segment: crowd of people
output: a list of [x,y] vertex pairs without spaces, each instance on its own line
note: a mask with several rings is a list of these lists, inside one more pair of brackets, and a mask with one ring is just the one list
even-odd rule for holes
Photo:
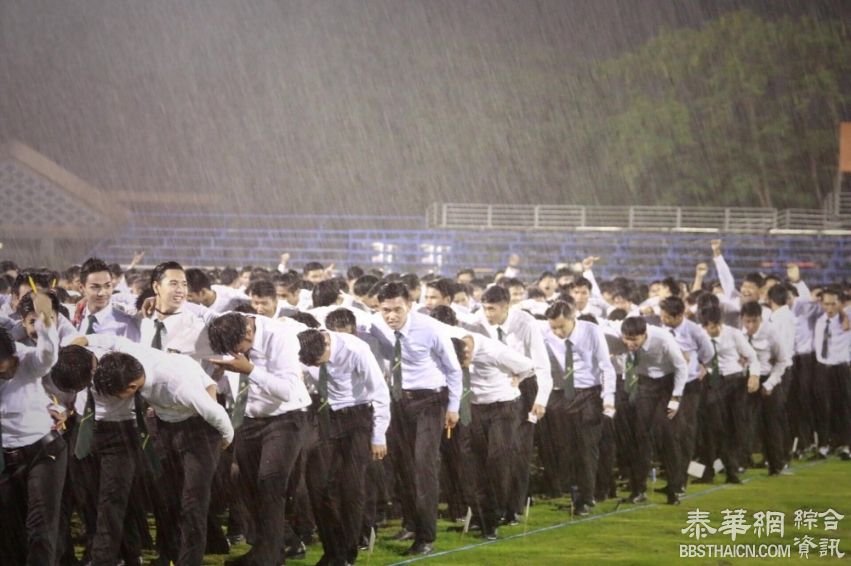
[[276,268],[186,268],[173,260],[142,270],[140,253],[126,270],[94,258],[64,271],[0,263],[0,562],[6,564],[111,566],[141,564],[142,548],[156,549],[156,564],[200,565],[205,554],[228,554],[233,543],[248,542],[251,550],[225,564],[272,566],[309,553],[320,565],[353,565],[391,516],[402,520],[394,539],[409,542],[405,555],[431,554],[438,539],[438,511],[494,541],[500,526],[518,524],[535,499],[566,496],[573,516],[588,516],[599,502],[613,497],[628,505],[648,501],[648,479],[665,478],[661,492],[668,504],[678,504],[689,483],[738,482],[745,469],[763,466],[768,475],[785,475],[792,458],[851,458],[851,303],[847,285],[803,280],[795,264],[782,274],[749,273],[737,286],[719,240],[711,241],[693,280],[636,281],[623,277],[597,282],[594,256],[523,281],[514,261],[493,276],[465,268],[453,278],[350,267],[343,275],[314,261],[292,271],[287,253]]

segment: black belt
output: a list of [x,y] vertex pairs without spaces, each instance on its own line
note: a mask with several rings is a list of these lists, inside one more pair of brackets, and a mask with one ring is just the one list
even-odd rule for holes
[[335,409],[331,408],[331,414],[336,416],[338,415],[342,416],[343,415],[354,414],[362,412],[368,412],[372,410],[372,405],[368,403],[363,403],[340,409]]
[[406,390],[402,390],[401,393],[402,399],[411,400],[415,400],[424,399],[435,396],[439,396],[446,388],[440,388],[436,389],[428,389]]
[[730,379],[747,378],[748,376],[745,371],[735,373],[722,375],[723,380],[724,379]]
[[60,433],[52,429],[51,431],[34,443],[18,448],[4,449],[4,458],[7,465],[20,465],[25,464],[32,460],[40,451],[62,437]]

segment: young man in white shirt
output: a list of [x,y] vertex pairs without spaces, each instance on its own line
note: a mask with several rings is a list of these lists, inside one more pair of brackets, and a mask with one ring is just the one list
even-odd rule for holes
[[84,298],[76,318],[76,328],[81,332],[87,335],[94,334],[108,334],[125,337],[135,342],[140,341],[140,321],[118,309],[112,304],[113,288],[113,282],[112,275],[107,264],[98,258],[90,258],[81,266],[80,277]]
[[67,446],[61,434],[54,429],[54,422],[48,410],[50,400],[44,390],[41,379],[57,361],[59,346],[59,337],[50,300],[46,295],[39,294],[34,298],[39,320],[36,324],[37,346],[33,348],[16,344],[6,330],[0,329],[0,431],[0,558],[12,564],[54,564],[60,515],[60,504],[67,466]]
[[250,298],[241,291],[227,286],[212,284],[209,275],[201,269],[195,268],[186,269],[186,275],[188,287],[187,298],[189,302],[202,305],[214,313],[219,314],[235,310],[238,306],[250,303]]

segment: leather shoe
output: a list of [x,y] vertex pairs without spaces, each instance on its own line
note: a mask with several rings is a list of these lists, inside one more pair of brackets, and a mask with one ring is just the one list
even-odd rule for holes
[[516,514],[510,513],[505,516],[502,521],[503,525],[515,526],[519,524]]
[[667,504],[672,505],[679,505],[681,502],[680,498],[680,494],[676,492],[672,492],[667,495]]
[[634,504],[645,503],[647,500],[646,492],[642,492],[640,493],[632,493],[622,501],[625,503],[630,503]]
[[589,506],[583,503],[575,507],[573,513],[576,516],[584,517],[590,515],[590,510]]
[[403,541],[412,540],[416,537],[416,533],[403,528],[393,536],[393,540],[398,541]]
[[714,477],[702,477],[691,481],[692,484],[713,484],[714,482]]
[[403,553],[403,555],[408,556],[427,555],[433,553],[433,546],[431,543],[419,542],[415,542],[412,546]]
[[482,534],[482,538],[489,541],[493,541],[498,539],[498,536],[496,530],[494,530]]
[[306,547],[303,542],[299,542],[297,545],[287,546],[284,551],[284,555],[285,559],[296,559],[294,560],[304,559],[306,555]]
[[739,475],[728,475],[725,481],[725,483],[730,484],[741,484],[742,480],[737,476]]

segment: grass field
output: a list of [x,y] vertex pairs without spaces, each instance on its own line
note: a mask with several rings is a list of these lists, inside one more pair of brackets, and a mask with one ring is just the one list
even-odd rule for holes
[[[500,541],[486,542],[476,536],[446,530],[457,525],[441,520],[434,555],[407,561],[400,553],[411,543],[393,542],[390,538],[398,529],[398,520],[381,530],[371,556],[364,552],[359,556],[358,564],[374,566],[396,564],[444,565],[484,565],[627,564],[739,564],[772,563],[792,564],[851,563],[851,462],[829,461],[795,463],[791,475],[768,478],[765,469],[750,470],[743,476],[744,484],[735,486],[722,484],[690,486],[687,496],[679,506],[666,506],[663,495],[649,494],[650,501],[642,505],[617,505],[614,500],[599,503],[589,517],[572,519],[564,508],[565,500],[542,500],[532,507],[528,524],[499,528]],[[789,558],[680,558],[680,545],[696,542],[680,531],[687,526],[688,512],[695,509],[710,512],[711,527],[720,528],[724,509],[745,509],[747,524],[753,523],[752,513],[770,511],[785,513],[784,536],[763,534],[761,540],[751,530],[732,541],[730,535],[717,532],[699,543],[713,545],[770,544],[789,545]],[[835,531],[825,531],[822,518],[811,531],[795,528],[794,513],[799,509],[823,512],[830,508],[846,516]],[[843,559],[819,557],[819,547],[811,548],[809,559],[800,557],[794,538],[812,536],[817,546],[821,538],[838,538],[840,551],[849,553]],[[315,564],[321,555],[319,543],[309,548],[306,560],[287,562],[293,564]],[[209,556],[205,564],[222,565],[224,557]],[[237,547],[231,552],[235,555],[246,551],[249,547]]]

